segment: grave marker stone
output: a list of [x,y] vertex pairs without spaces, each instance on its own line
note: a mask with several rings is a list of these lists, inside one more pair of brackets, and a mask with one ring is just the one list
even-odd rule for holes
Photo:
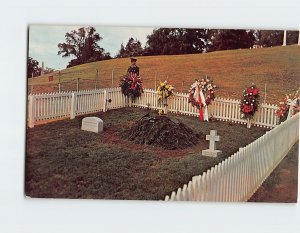
[[103,120],[97,117],[84,117],[82,121],[82,125],[81,129],[87,131],[98,133],[103,131]]
[[220,136],[217,135],[217,131],[215,130],[211,130],[210,133],[210,135],[206,135],[206,140],[209,140],[209,149],[203,150],[202,151],[202,155],[212,157],[216,157],[222,153],[222,151],[220,150],[216,150],[216,146],[215,142],[218,141],[220,141]]

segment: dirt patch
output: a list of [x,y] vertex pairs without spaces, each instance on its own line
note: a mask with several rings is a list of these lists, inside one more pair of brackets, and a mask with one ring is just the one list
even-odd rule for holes
[[100,145],[104,143],[108,146],[111,147],[118,145],[119,147],[126,148],[126,150],[133,152],[133,153],[137,151],[141,151],[149,153],[153,153],[160,157],[179,157],[184,156],[188,153],[192,151],[195,151],[200,150],[206,146],[206,144],[205,143],[199,144],[199,142],[196,146],[188,148],[183,149],[179,149],[167,150],[163,148],[151,145],[143,144],[138,144],[133,141],[128,140],[124,138],[124,133],[118,131],[111,128],[107,128],[102,134],[101,140],[92,142],[89,146],[90,148],[94,147],[98,147]]
[[158,146],[168,150],[181,149],[196,145],[200,139],[204,139],[204,135],[199,133],[195,133],[192,129],[188,127],[176,118],[172,118],[162,115],[153,115],[147,114],[141,118],[141,119],[134,123],[132,127],[123,133],[123,138],[133,141],[138,144],[142,144]]

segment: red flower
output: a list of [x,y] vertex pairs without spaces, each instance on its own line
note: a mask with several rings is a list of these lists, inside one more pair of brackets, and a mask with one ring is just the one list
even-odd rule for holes
[[260,91],[256,88],[254,89],[253,90],[253,95],[257,95],[259,92]]
[[251,94],[250,93],[252,94],[253,93],[253,89],[249,88],[247,88],[247,94]]
[[245,104],[245,106],[244,104],[242,110],[244,113],[248,113],[253,112],[254,108],[253,110],[253,106],[249,105],[251,106]]

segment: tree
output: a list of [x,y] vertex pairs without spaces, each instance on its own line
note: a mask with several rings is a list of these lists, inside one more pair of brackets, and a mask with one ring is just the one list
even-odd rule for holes
[[257,43],[257,44],[262,46],[265,47],[278,46],[283,44],[283,35],[284,31],[280,30],[258,30],[255,32]]
[[252,47],[255,41],[254,31],[250,30],[212,30],[210,36],[210,41],[208,50],[210,51],[223,50],[231,50],[235,49],[248,48]]
[[[255,33],[257,44],[264,46],[262,47],[281,46],[283,43],[284,30],[257,30]],[[299,31],[287,31],[286,41],[287,45],[296,44],[298,43],[298,39]]]
[[287,31],[287,45],[298,44],[298,41],[299,31]]
[[122,42],[121,47],[117,55],[116,54],[116,58],[120,58],[127,57],[127,55],[123,44]]
[[209,30],[207,29],[186,29],[186,33],[184,34],[185,38],[184,38],[186,41],[188,46],[186,52],[189,53],[201,53],[206,51],[208,42],[209,42]]
[[49,74],[54,72],[54,69],[47,67],[46,67],[44,71],[44,74]]
[[40,71],[39,62],[30,57],[28,57],[27,64],[27,78],[39,76],[40,75]]
[[121,47],[118,54],[117,53],[116,57],[121,58],[128,57],[139,56],[143,55],[143,49],[140,41],[131,37],[128,41],[125,47],[124,46],[122,42]]
[[76,30],[74,30],[65,34],[65,43],[59,43],[58,46],[59,50],[57,55],[62,55],[62,57],[69,57],[71,56],[76,57],[70,61],[67,67],[69,67],[81,64],[102,60],[106,60],[111,58],[109,53],[105,53],[105,50],[99,46],[97,42],[101,41],[102,37],[97,33],[95,27],[83,27]]
[[147,36],[147,45],[144,51],[144,55],[164,55],[183,54],[187,54],[200,53],[206,50],[208,30],[206,29],[196,29],[174,28],[158,28],[160,29],[153,30],[152,34]]

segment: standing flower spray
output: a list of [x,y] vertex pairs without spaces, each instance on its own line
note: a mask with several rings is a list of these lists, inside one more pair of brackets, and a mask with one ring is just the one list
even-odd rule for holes
[[160,84],[157,89],[158,101],[162,103],[164,106],[164,111],[160,111],[160,113],[166,113],[167,111],[167,102],[168,98],[172,96],[174,93],[174,87],[171,85],[166,81],[162,82],[160,82]]
[[259,105],[259,90],[253,82],[250,86],[244,89],[241,100],[240,105],[241,112],[244,119],[247,119],[247,127],[250,128],[251,124],[250,125],[250,121],[254,116],[258,109]]

